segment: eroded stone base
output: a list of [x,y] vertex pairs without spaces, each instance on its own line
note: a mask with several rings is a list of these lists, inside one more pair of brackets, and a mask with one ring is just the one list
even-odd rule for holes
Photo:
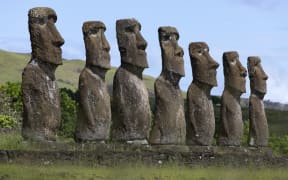
[[54,164],[69,163],[76,164],[99,165],[112,166],[124,164],[139,163],[149,165],[157,165],[171,163],[175,163],[180,165],[197,166],[222,166],[245,167],[248,165],[267,166],[288,167],[288,158],[282,157],[281,158],[272,156],[272,150],[268,148],[232,147],[199,146],[160,145],[155,146],[145,145],[113,144],[100,144],[96,143],[82,144],[77,144],[73,143],[69,144],[51,142],[47,143],[43,143],[41,144],[34,143],[30,145],[36,150],[4,150],[0,151],[0,162],[31,163],[41,164],[49,162],[49,164]]

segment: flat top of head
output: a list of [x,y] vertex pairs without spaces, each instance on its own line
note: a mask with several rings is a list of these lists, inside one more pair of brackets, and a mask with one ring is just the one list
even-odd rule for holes
[[40,18],[49,17],[53,17],[56,23],[57,18],[57,14],[56,13],[52,8],[46,7],[36,7],[31,9],[30,9],[28,13],[28,17],[31,18]]
[[83,23],[82,30],[85,35],[89,32],[94,30],[97,31],[99,29],[104,29],[105,32],[106,28],[106,27],[104,23],[100,21],[87,21]]
[[180,39],[179,38],[179,34],[176,28],[175,27],[167,26],[162,26],[158,28],[158,31],[160,40],[163,40],[161,39],[165,40],[165,37],[168,36],[172,35],[173,34],[177,36],[176,40]]
[[136,19],[132,18],[130,19],[120,19],[116,21],[116,28],[117,32],[120,31],[125,31],[127,28],[132,27],[138,26],[140,31],[141,29],[141,25]]
[[193,53],[199,52],[198,51],[198,50],[203,49],[205,49],[206,48],[208,52],[209,50],[209,48],[206,42],[193,42],[189,44],[189,50],[190,54]]
[[249,56],[248,59],[248,66],[254,66],[261,62],[261,61],[260,57],[256,56]]
[[239,57],[239,55],[237,51],[226,51],[228,52],[224,52],[223,55],[223,60],[233,59]]

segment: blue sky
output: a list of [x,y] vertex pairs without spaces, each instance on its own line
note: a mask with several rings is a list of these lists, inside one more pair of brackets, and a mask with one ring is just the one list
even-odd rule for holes
[[[93,20],[99,20],[105,23],[107,28],[106,35],[111,47],[111,64],[118,67],[120,63],[120,58],[117,45],[116,36],[115,23],[117,19],[126,18],[136,18],[142,25],[142,34],[148,43],[147,52],[150,68],[145,70],[144,73],[157,77],[161,71],[161,55],[157,32],[158,26],[175,26],[178,30],[180,35],[179,44],[184,50],[184,56],[186,76],[181,80],[180,84],[183,91],[187,89],[192,80],[192,74],[188,49],[189,42],[202,41],[207,42],[210,47],[210,54],[220,65],[217,76],[218,82],[218,87],[213,88],[212,95],[221,95],[224,87],[224,81],[222,63],[222,55],[224,51],[237,50],[240,55],[240,60],[245,67],[247,63],[247,57],[256,55],[261,57],[263,67],[269,77],[268,82],[268,92],[264,99],[268,100],[288,103],[288,95],[285,95],[288,90],[288,83],[287,79],[288,71],[288,25],[287,21],[288,13],[288,1],[280,0],[219,0],[215,1],[201,0],[180,0],[176,1],[166,0],[147,0],[143,1],[127,0],[116,1],[108,0],[97,1],[93,0],[6,0],[1,3],[0,12],[0,18],[2,26],[0,36],[0,49],[18,52],[31,52],[28,29],[27,19],[27,13],[30,8],[41,6],[45,6],[53,8],[57,12],[58,18],[56,26],[65,40],[63,47],[63,57],[67,59],[85,59],[85,51],[81,27],[84,21]],[[250,92],[249,81],[247,77],[247,93],[242,97],[249,97]]]

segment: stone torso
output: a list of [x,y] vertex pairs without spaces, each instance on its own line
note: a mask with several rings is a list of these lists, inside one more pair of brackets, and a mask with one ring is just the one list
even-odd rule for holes
[[151,132],[150,141],[151,144],[184,144],[186,135],[186,127],[184,109],[184,104],[181,91],[179,88],[175,88],[169,81],[165,80],[163,76],[160,76],[155,83],[155,90],[156,106],[154,120],[154,125]]
[[61,117],[59,95],[59,91],[56,84],[56,80],[52,80],[39,66],[33,59],[25,68],[22,77],[22,83],[23,105],[23,125],[22,134],[24,138],[38,140],[55,140],[56,132],[60,124]]
[[75,134],[75,139],[81,141],[109,140],[109,133],[111,122],[111,117],[110,98],[105,81],[96,74],[92,72],[89,68],[84,68],[80,75],[79,80],[79,90],[80,98],[79,103],[78,122]]
[[221,101],[220,123],[220,131],[218,140],[218,144],[221,145],[239,146],[241,143],[242,138],[243,134],[243,129],[242,112],[240,104],[240,96],[236,97],[231,94],[229,90],[224,90]]
[[206,94],[203,90],[193,83],[189,86],[187,94],[188,106],[188,112],[186,124],[187,128],[187,140],[186,138],[187,144],[188,144],[194,145],[192,144],[203,145],[210,145],[213,139],[214,134],[215,130],[215,119],[213,105],[211,98]]
[[250,122],[249,144],[251,146],[266,146],[268,145],[269,133],[267,120],[264,107],[263,101],[260,99],[255,95],[251,95],[249,99],[249,118]]
[[119,67],[115,74],[114,78],[113,87],[113,117],[112,132],[112,139],[118,141],[141,140],[147,140],[150,124],[151,114],[150,109],[148,92],[142,80],[136,76],[136,75],[121,67]]

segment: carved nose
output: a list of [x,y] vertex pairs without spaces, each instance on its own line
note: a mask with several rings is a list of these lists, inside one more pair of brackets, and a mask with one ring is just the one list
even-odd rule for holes
[[182,57],[184,56],[184,52],[182,48],[177,45],[179,47],[177,47],[175,55],[181,57]]
[[219,63],[217,63],[208,53],[209,58],[211,62],[211,68],[213,69],[217,69],[219,67]]
[[146,41],[140,33],[140,32],[136,34],[137,46],[138,49],[145,50],[147,46],[147,42]]
[[63,38],[60,36],[60,39],[59,37],[56,41],[52,42],[58,47],[61,47],[64,43],[65,42]]
[[217,69],[219,66],[219,65],[214,59],[213,61],[213,68]]
[[53,38],[52,42],[55,46],[60,47],[63,45],[65,41],[64,40],[56,28],[54,24],[53,26],[52,24],[51,31],[54,37]]
[[103,49],[108,52],[110,51],[110,46],[105,36],[103,36]]
[[247,75],[247,70],[246,69],[242,67],[241,70],[240,74],[242,77],[246,77]]
[[268,77],[265,73],[263,79],[266,80],[268,80]]

